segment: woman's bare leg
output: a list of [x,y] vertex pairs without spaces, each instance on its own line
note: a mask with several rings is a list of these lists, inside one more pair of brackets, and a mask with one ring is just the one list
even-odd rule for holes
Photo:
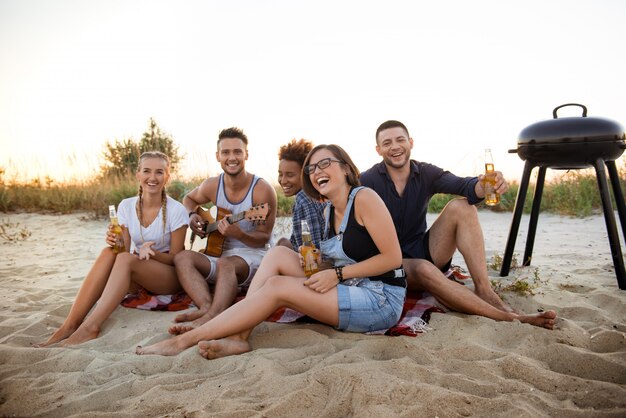
[[102,324],[120,304],[132,283],[136,283],[150,291],[157,294],[169,294],[177,292],[180,288],[174,267],[154,260],[141,260],[131,253],[123,253],[118,255],[105,288],[94,310],[71,336],[64,341],[62,345],[72,345],[81,343],[95,338],[99,335]]
[[322,322],[333,326],[337,326],[339,317],[336,287],[325,293],[318,293],[303,285],[305,278],[301,277],[281,276],[274,276],[267,279],[262,287],[200,327],[180,335],[147,347],[137,347],[136,354],[145,354],[175,355],[204,340],[212,340],[234,336],[245,333],[263,321],[277,309],[281,307],[287,307],[297,310]]
[[[264,258],[248,290],[248,295],[252,294],[262,288],[268,278],[277,275],[296,276],[300,276],[304,277],[304,272],[301,267],[298,255],[293,251],[287,251],[285,246],[274,247]],[[198,347],[200,354],[207,359],[214,359],[232,355],[242,354],[252,350],[248,340],[253,329],[249,329],[241,333],[224,338],[199,342]]]
[[100,297],[105,287],[116,258],[116,254],[109,247],[105,247],[101,252],[83,281],[68,315],[59,329],[58,328],[47,341],[33,346],[38,347],[44,347],[59,342],[70,336],[80,325],[91,309]]
[[[271,248],[264,257],[252,280],[247,292],[247,297],[263,287],[268,278],[279,275],[304,277],[304,273],[299,261],[298,254],[284,246]],[[173,335],[178,335],[189,331],[195,328],[193,325],[185,324],[177,324],[169,327],[168,332]],[[247,341],[249,334],[252,330],[247,330],[236,337]]]

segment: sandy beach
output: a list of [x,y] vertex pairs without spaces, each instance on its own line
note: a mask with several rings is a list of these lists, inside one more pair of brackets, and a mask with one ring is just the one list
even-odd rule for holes
[[[429,331],[416,337],[394,337],[344,333],[319,324],[281,324],[265,322],[255,329],[251,339],[254,350],[244,355],[206,361],[194,347],[175,357],[135,356],[134,348],[167,338],[166,330],[176,314],[172,312],[151,312],[119,307],[107,321],[100,338],[73,348],[31,348],[31,344],[44,341],[62,322],[89,267],[104,244],[105,220],[89,220],[87,215],[0,214],[10,238],[24,228],[32,234],[25,239],[0,239],[0,416],[36,417],[99,416],[246,417],[348,417],[457,417],[626,416],[626,292],[618,289],[602,216],[579,219],[540,214],[532,267],[513,270],[506,283],[517,277],[541,280],[533,296],[504,293],[507,303],[520,310],[555,309],[559,316],[554,332],[519,323],[505,323],[457,313],[433,314]],[[488,257],[503,253],[512,214],[480,211]],[[517,259],[523,254],[528,217],[523,217],[516,249]],[[497,271],[490,271],[491,278],[500,280]],[[453,263],[463,265],[459,255]]]

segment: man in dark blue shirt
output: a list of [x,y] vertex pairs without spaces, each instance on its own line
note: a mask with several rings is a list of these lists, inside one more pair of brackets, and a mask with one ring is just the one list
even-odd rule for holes
[[[384,160],[361,174],[361,184],[373,189],[381,196],[392,216],[403,254],[403,262],[409,288],[420,291],[427,290],[445,305],[456,311],[484,316],[497,320],[517,320],[552,329],[556,313],[550,311],[532,315],[518,314],[505,304],[492,288],[488,276],[483,235],[475,205],[484,199],[482,176],[474,177],[460,177],[433,165],[409,159],[413,143],[405,124],[391,120],[380,125],[376,132],[376,150]],[[454,252],[458,249],[463,256],[474,283],[475,291],[446,278],[444,273],[449,269]],[[463,196],[449,202],[431,227],[427,231],[426,215],[430,198],[437,193],[445,193]],[[496,191],[501,194],[507,190],[508,186],[501,173],[496,171]]]

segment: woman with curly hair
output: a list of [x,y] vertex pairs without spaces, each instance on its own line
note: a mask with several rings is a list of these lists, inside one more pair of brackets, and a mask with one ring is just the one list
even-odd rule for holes
[[280,147],[279,154],[278,181],[286,197],[296,196],[292,209],[292,233],[290,239],[282,238],[276,243],[296,250],[302,245],[302,234],[301,221],[306,220],[310,231],[313,244],[318,248],[321,241],[324,222],[323,203],[308,196],[302,189],[302,170],[306,157],[313,147],[312,142],[304,139],[298,140],[294,139]]

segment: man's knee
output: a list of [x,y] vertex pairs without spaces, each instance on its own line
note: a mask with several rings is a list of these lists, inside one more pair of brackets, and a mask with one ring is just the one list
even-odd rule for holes
[[184,250],[174,255],[174,257],[173,261],[175,266],[192,265],[193,265],[194,261],[194,252],[189,250]]
[[238,268],[238,263],[230,257],[218,258],[215,264],[216,272],[216,281],[224,282],[228,282],[236,284],[243,280],[242,277],[243,276],[242,267]]
[[433,263],[423,260],[422,262],[414,264],[412,267],[412,272],[415,276],[420,277],[432,277],[442,273]]
[[[178,277],[179,281],[182,284],[186,283],[190,280],[194,280],[194,279],[198,273],[205,279],[211,273],[211,265],[207,258],[202,254],[189,250],[184,250],[174,255],[173,261]],[[205,258],[209,264],[208,267],[203,264],[203,258]]]
[[405,266],[408,282],[419,285],[424,288],[429,288],[428,284],[438,281],[445,277],[441,271],[432,263],[426,260],[415,260],[417,261]]
[[469,204],[467,199],[463,198],[458,198],[452,200],[448,203],[444,209],[444,211],[455,214],[455,215],[460,216],[477,215],[477,210],[475,206]]
[[216,267],[218,271],[222,271],[230,269],[235,269],[235,265],[233,261],[229,258],[231,257],[226,257],[224,258],[218,258],[216,262]]

